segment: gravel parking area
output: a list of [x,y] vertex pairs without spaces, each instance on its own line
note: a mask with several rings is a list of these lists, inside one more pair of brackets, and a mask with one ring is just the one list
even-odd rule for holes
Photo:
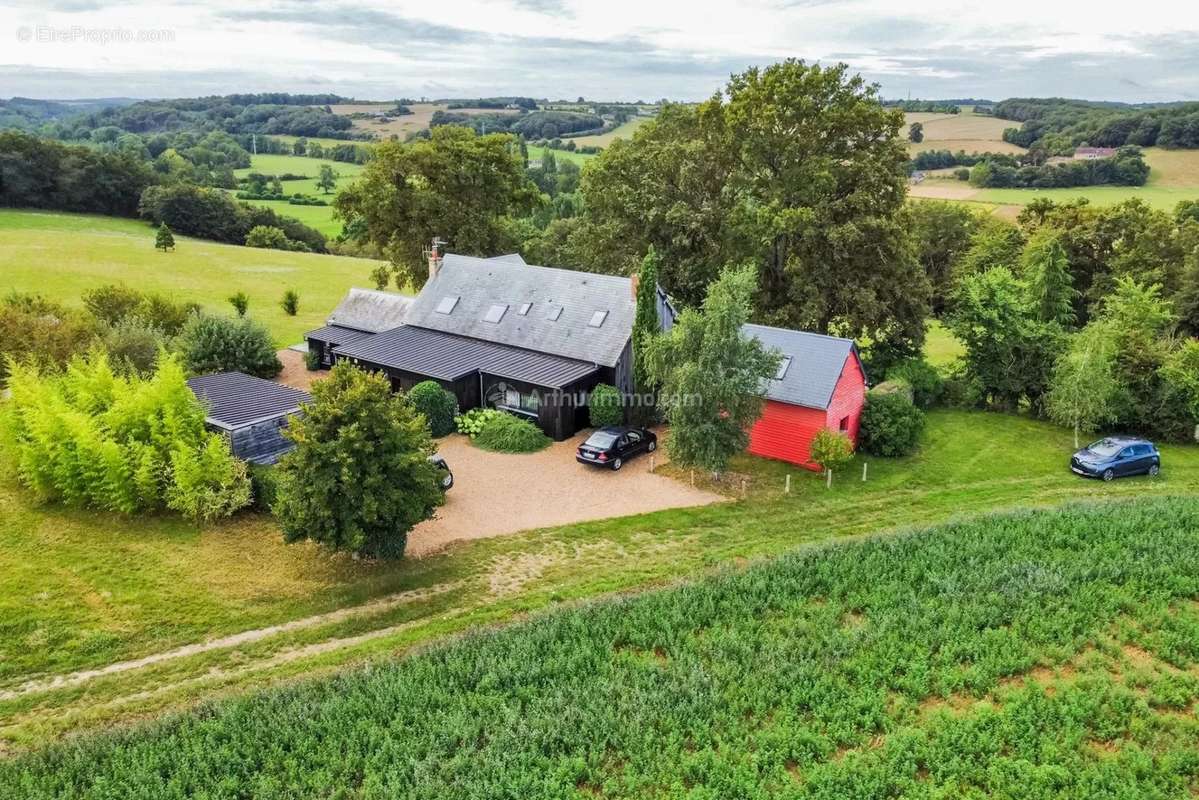
[[[529,529],[650,512],[663,509],[710,504],[727,498],[649,472],[650,456],[644,454],[627,463],[619,472],[575,463],[574,451],[591,431],[586,431],[573,439],[556,443],[535,454],[498,454],[475,448],[465,436],[453,435],[441,440],[439,452],[451,466],[456,482],[434,519],[418,525],[410,536],[407,553],[417,557],[437,551],[452,542],[497,536]],[[658,465],[666,460],[662,448],[654,454]]]

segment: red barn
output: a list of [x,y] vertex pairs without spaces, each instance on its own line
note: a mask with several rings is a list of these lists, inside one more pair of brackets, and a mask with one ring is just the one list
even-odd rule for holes
[[775,378],[766,387],[766,402],[763,414],[750,431],[749,452],[755,455],[790,462],[815,471],[819,468],[810,461],[810,443],[821,428],[844,431],[856,444],[866,392],[866,377],[854,342],[848,339],[758,325],[745,325],[746,334],[759,340],[767,348],[782,353],[783,359]]

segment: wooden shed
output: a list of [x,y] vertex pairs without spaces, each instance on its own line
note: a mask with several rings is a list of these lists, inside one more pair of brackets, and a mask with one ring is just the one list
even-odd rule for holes
[[783,360],[775,377],[766,387],[766,402],[763,414],[750,430],[749,453],[785,461],[813,470],[819,469],[810,459],[811,441],[819,430],[826,429],[845,432],[856,445],[866,393],[866,377],[858,352],[852,340],[805,332],[747,324],[743,331],[767,347],[780,353]]
[[229,439],[235,456],[255,464],[274,464],[295,445],[282,435],[292,415],[299,413],[301,405],[312,400],[306,392],[239,372],[225,372],[191,378],[186,382],[206,409],[206,425],[211,429],[225,434]]

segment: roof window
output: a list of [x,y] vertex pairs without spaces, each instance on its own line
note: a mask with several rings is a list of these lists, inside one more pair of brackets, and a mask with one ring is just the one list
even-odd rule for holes
[[500,322],[508,309],[508,305],[504,304],[496,304],[490,306],[483,319],[486,322],[496,324]]
[[589,321],[589,326],[597,328],[601,327],[604,323],[609,313],[606,309],[594,312]]
[[460,297],[458,296],[448,296],[443,297],[436,308],[436,312],[441,314],[448,315],[452,313],[459,301]]
[[791,356],[784,356],[781,361],[774,377],[774,380],[783,380],[792,361]]
[[563,306],[550,306],[546,316],[547,321],[557,321],[560,317],[563,310]]
[[527,316],[532,307],[532,303],[527,302],[520,305],[517,313],[521,316]]

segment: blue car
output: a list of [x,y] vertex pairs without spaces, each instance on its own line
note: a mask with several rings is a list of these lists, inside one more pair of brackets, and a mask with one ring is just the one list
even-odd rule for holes
[[1082,476],[1102,478],[1105,482],[1121,476],[1140,474],[1157,475],[1160,469],[1160,454],[1153,443],[1143,439],[1127,437],[1108,437],[1095,442],[1076,452],[1071,459],[1071,471]]

